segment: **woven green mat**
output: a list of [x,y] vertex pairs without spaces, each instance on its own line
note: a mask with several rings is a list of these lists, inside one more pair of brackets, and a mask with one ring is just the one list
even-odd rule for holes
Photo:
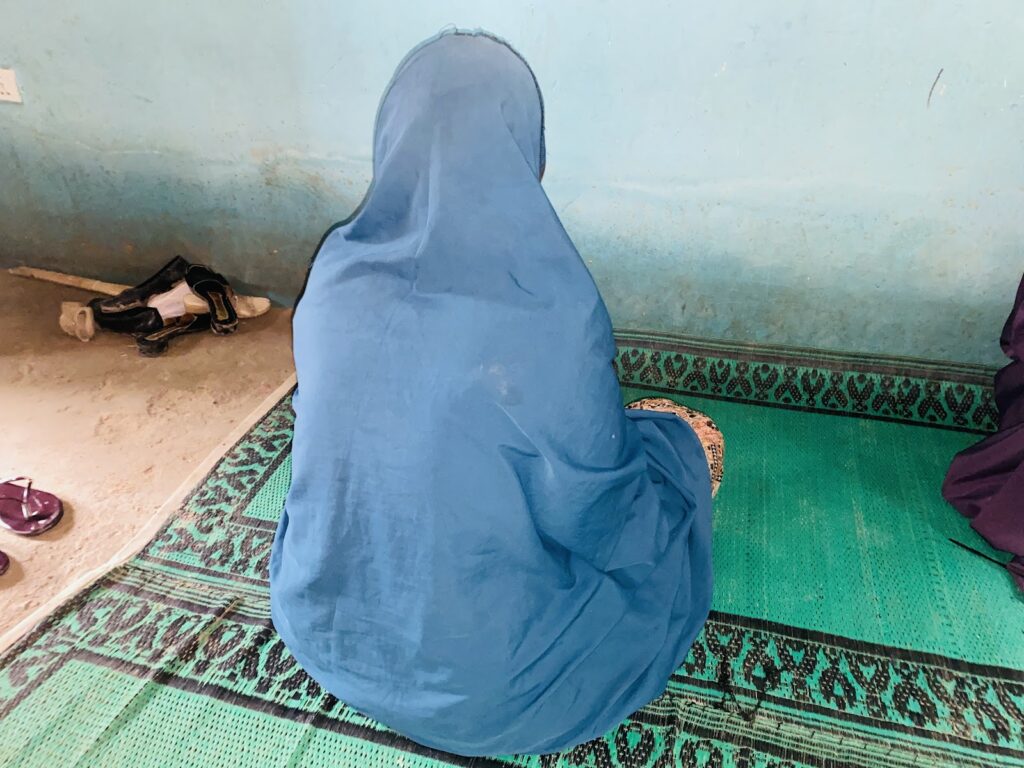
[[0,660],[0,766],[395,766],[464,765],[791,768],[806,766],[1024,766],[1024,607],[1004,572],[948,544],[949,535],[984,548],[937,491],[950,457],[991,424],[984,372],[761,349],[698,346],[688,340],[623,338],[617,365],[629,398],[666,391],[711,414],[726,434],[726,476],[715,510],[716,610],[662,697],[601,739],[560,755],[469,760],[426,750],[366,719],[324,691],[301,671],[278,638],[269,619],[266,571],[272,534],[289,481],[292,415],[285,399],[228,453],[144,552],[68,602]]

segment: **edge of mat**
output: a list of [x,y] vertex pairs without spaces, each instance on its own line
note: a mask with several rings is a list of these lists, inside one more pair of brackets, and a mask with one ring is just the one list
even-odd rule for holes
[[213,469],[229,449],[241,439],[278,403],[296,386],[296,375],[293,371],[281,384],[232,429],[189,474],[154,513],[146,523],[123,547],[104,563],[80,575],[52,597],[10,628],[0,634],[0,654],[5,653],[57,609],[81,591],[105,576],[113,569],[126,563],[134,557],[148,544],[170,517],[178,511],[181,505],[191,492]]
[[781,344],[750,342],[631,328],[617,328],[613,331],[617,341],[645,341],[653,348],[694,351],[700,350],[720,354],[724,353],[762,361],[779,361],[796,364],[814,364],[831,363],[845,370],[912,376],[934,376],[943,380],[988,385],[1001,366],[977,363],[968,363],[930,358],[867,352],[859,352]]
[[870,419],[985,435],[996,430],[998,418],[992,383],[997,367],[913,358],[699,338],[677,334],[619,329],[615,330],[616,354],[613,363],[621,385],[680,395],[739,402],[798,411]]

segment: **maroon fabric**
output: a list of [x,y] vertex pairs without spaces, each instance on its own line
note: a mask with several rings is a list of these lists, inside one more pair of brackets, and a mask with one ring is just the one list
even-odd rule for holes
[[954,458],[942,488],[943,496],[959,511],[972,519],[972,527],[996,548],[1012,553],[1016,557],[1006,565],[1020,588],[1024,591],[1024,278],[1022,278],[1013,308],[1002,331],[1000,343],[1011,362],[997,373],[995,379],[995,400],[999,415],[999,427],[995,434],[960,453]]

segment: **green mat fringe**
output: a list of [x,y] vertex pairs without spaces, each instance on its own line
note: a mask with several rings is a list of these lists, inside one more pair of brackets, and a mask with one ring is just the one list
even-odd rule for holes
[[712,415],[726,435],[726,477],[715,510],[716,610],[663,696],[603,738],[557,756],[465,759],[424,749],[350,710],[306,676],[285,649],[270,623],[266,577],[270,544],[289,481],[292,416],[287,397],[234,446],[142,553],[69,601],[0,659],[0,765],[7,766],[540,766],[761,768],[968,766],[1024,766],[1024,608],[1004,572],[949,545],[950,535],[990,552],[940,498],[938,488],[951,455],[993,426],[989,370],[708,342],[661,335],[622,333],[616,365],[628,399],[655,392],[673,394]]

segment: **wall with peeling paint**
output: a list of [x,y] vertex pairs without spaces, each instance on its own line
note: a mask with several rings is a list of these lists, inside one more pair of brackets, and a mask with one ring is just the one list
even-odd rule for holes
[[545,186],[605,295],[616,324],[707,336],[991,363],[1000,360],[995,338],[1024,266],[1024,19],[1016,0],[825,3],[795,0],[780,4],[637,2],[626,13],[612,2],[296,2],[94,0],[88,4],[46,0],[6,5],[0,27],[0,65],[17,69],[24,105],[0,104],[0,262],[41,265],[115,279],[138,280],[176,251],[209,261],[241,284],[287,299],[296,292],[319,235],[356,205],[369,181],[372,120],[380,93],[405,50],[448,23],[485,27],[511,40],[534,66],[547,100],[549,163]]

